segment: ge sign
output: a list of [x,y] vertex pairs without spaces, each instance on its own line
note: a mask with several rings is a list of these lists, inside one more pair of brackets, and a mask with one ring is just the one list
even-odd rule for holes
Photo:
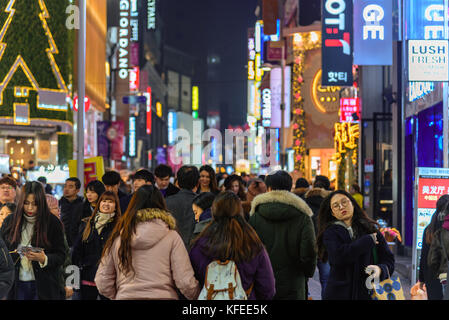
[[382,7],[378,5],[373,4],[365,7],[363,11],[363,16],[365,23],[363,30],[363,40],[372,39],[377,39],[377,33],[379,33],[379,39],[384,41],[384,26],[379,23],[383,20],[385,15],[384,11]]

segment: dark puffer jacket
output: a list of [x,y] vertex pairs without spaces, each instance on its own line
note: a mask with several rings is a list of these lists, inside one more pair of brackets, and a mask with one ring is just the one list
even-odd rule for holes
[[313,216],[312,219],[314,223],[315,231],[316,235],[317,233],[317,219],[319,211],[321,204],[323,201],[331,192],[321,188],[314,188],[310,190],[304,195],[304,199],[313,212]]
[[286,191],[272,191],[256,197],[252,203],[249,222],[256,231],[265,246],[270,258],[276,281],[276,294],[274,299],[304,300],[307,296],[306,289],[306,284],[309,278],[313,276],[316,267],[317,259],[315,240],[315,234],[311,217],[313,213],[306,203],[293,193]]
[[14,269],[14,265],[8,249],[5,244],[2,237],[0,235],[0,300],[7,296],[14,282],[15,277],[14,276],[15,272]]

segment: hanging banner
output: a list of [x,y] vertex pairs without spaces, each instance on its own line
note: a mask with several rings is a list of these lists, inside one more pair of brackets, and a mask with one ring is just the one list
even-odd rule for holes
[[322,34],[323,39],[322,52],[322,86],[353,86],[353,76],[352,72],[353,58],[353,7],[352,0],[324,0],[323,5]]
[[392,11],[392,0],[387,1],[383,0],[354,0],[354,65],[392,65],[393,51],[392,40],[393,42]]
[[424,230],[430,222],[432,217],[436,210],[436,204],[438,200],[442,195],[449,194],[449,169],[445,168],[433,168],[417,167],[415,175],[415,197],[414,220],[413,218],[414,227],[412,261],[412,283],[416,283],[419,264],[420,264],[419,260],[424,238]]
[[[89,182],[96,180],[101,180],[105,172],[104,167],[104,162],[103,157],[98,156],[96,157],[84,159],[84,183],[85,187]],[[69,160],[68,163],[69,169],[69,173],[70,177],[77,177],[77,160]]]
[[112,121],[110,126],[107,130],[107,136],[110,141],[110,160],[121,161],[124,154],[124,123],[121,121]]
[[[282,96],[282,72],[281,68],[273,68],[270,73],[271,102],[271,128],[281,128],[282,116],[281,108]],[[285,107],[284,120],[284,125],[287,129],[290,125],[290,110],[291,76],[291,66],[286,66],[284,70],[284,79],[285,83],[284,90],[284,103]]]
[[405,6],[406,14],[406,35],[408,40],[430,40],[428,39],[440,40],[444,39],[444,0],[407,0],[407,5]]

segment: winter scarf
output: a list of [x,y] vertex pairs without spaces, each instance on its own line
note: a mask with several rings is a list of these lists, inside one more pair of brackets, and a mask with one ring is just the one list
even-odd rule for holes
[[101,233],[101,232],[105,225],[112,221],[115,215],[115,212],[110,214],[106,214],[99,211],[98,211],[95,218],[95,227],[100,235]]
[[[24,214],[25,223],[23,223],[21,237],[21,245],[26,246],[31,245],[31,242],[34,230],[34,226],[37,218],[36,216],[29,216]],[[20,262],[21,266],[19,272],[19,279],[22,281],[31,281],[35,280],[34,272],[32,267],[32,263],[25,256],[22,257]]]

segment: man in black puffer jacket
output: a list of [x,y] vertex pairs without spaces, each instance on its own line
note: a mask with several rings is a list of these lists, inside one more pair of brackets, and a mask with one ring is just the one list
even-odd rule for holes
[[14,265],[11,257],[2,237],[0,235],[0,300],[7,296],[14,282],[15,277]]

